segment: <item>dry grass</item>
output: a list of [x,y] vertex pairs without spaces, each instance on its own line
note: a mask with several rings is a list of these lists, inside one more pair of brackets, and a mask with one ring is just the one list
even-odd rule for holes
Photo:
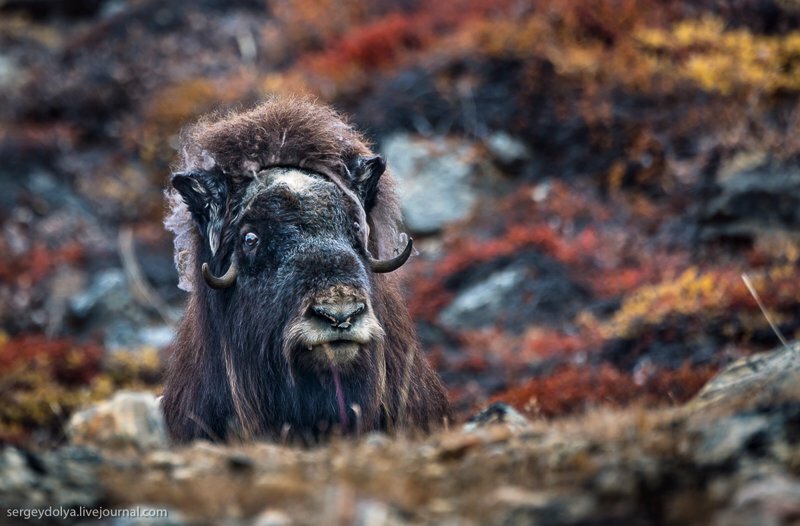
[[533,422],[530,429],[519,433],[500,425],[467,434],[458,431],[444,432],[420,441],[399,437],[392,439],[373,435],[354,442],[338,441],[319,449],[301,450],[263,443],[227,447],[198,443],[172,452],[156,451],[124,468],[109,466],[102,475],[115,505],[146,502],[181,510],[193,517],[213,521],[222,518],[250,518],[265,508],[282,509],[301,523],[351,523],[365,501],[383,502],[391,511],[415,522],[432,523],[457,515],[479,521],[492,520],[499,506],[509,508],[520,491],[568,496],[612,464],[623,471],[644,458],[678,459],[683,455],[681,438],[674,435],[679,418],[675,410],[652,411],[640,407],[623,410],[596,409],[583,416],[548,422]]

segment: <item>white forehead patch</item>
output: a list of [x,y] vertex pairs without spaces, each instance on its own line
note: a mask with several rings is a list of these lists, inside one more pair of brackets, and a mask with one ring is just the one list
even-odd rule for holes
[[256,197],[269,188],[278,184],[283,185],[296,194],[301,194],[308,193],[313,185],[321,182],[320,179],[301,170],[289,168],[272,168],[256,173],[253,182],[249,185],[244,198],[244,202],[247,203],[244,209],[248,209]]
[[277,184],[284,184],[292,191],[299,194],[305,193],[308,189],[317,179],[307,174],[297,170],[285,169],[280,169],[280,171],[274,171],[269,178],[270,180],[269,186]]

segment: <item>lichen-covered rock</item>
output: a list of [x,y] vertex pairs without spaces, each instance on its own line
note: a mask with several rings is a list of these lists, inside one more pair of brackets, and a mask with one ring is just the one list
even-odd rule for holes
[[759,165],[750,166],[731,174],[721,173],[717,186],[718,193],[703,210],[703,235],[707,238],[751,238],[779,233],[793,235],[800,224],[800,170],[795,166],[765,162]]
[[583,287],[573,281],[560,263],[535,252],[528,252],[509,257],[510,261],[492,261],[482,265],[477,265],[458,278],[459,288],[453,299],[439,314],[439,320],[446,328],[458,331],[500,326],[511,332],[522,332],[533,325],[549,324],[578,310],[586,302],[586,293]]
[[718,414],[726,414],[760,406],[779,405],[788,402],[800,402],[800,342],[796,342],[769,352],[757,354],[743,358],[731,364],[714,378],[687,404],[686,409],[695,415],[698,420],[703,420],[711,412]]
[[105,401],[73,415],[67,428],[67,433],[72,443],[109,448],[133,448],[137,450],[144,450],[168,447],[169,443],[163,416],[157,398],[151,393],[141,392],[119,391],[111,400]]
[[405,224],[412,233],[429,234],[439,231],[445,224],[467,217],[471,212],[478,199],[475,184],[476,167],[474,148],[469,142],[453,139],[435,141],[405,134],[396,134],[384,141],[382,148],[398,184]]
[[505,403],[499,402],[495,402],[471,417],[464,425],[462,431],[469,433],[493,425],[500,425],[508,427],[510,430],[519,432],[531,429],[531,424],[529,420],[512,407]]

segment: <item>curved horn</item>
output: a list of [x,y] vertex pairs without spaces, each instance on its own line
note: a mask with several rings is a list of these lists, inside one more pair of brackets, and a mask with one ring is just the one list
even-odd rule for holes
[[387,273],[398,269],[407,261],[411,254],[413,249],[413,239],[409,237],[407,245],[402,253],[391,259],[385,260],[381,260],[369,258],[369,263],[373,272],[378,273]]
[[237,268],[235,258],[232,258],[230,266],[226,273],[221,277],[217,277],[213,275],[207,263],[202,263],[202,274],[204,279],[208,286],[214,289],[225,289],[230,287],[235,283],[237,276]]

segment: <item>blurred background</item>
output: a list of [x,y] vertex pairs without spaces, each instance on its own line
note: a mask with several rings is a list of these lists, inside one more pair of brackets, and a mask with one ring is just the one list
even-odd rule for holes
[[799,320],[800,139],[800,2],[785,0],[376,0],[195,0],[0,0],[0,441],[45,445],[61,441],[65,420],[76,407],[125,387],[157,391],[174,324],[187,297],[177,287],[170,240],[162,225],[165,189],[181,127],[211,109],[249,106],[269,92],[308,93],[347,114],[386,157],[400,185],[406,222],[420,252],[405,268],[408,302],[426,353],[447,384],[454,407],[462,417],[491,400],[505,400],[533,418],[551,418],[598,405],[675,405],[692,396],[715,371],[735,358],[777,346],[779,341],[742,280],[746,272],[785,337],[794,339]]

